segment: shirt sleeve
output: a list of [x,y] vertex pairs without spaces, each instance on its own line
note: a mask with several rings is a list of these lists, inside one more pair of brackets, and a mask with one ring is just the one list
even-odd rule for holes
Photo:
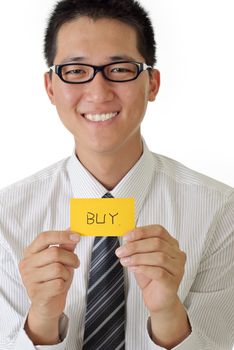
[[0,242],[0,318],[0,350],[58,350],[65,350],[68,334],[68,320],[66,316],[62,315],[59,322],[61,343],[51,346],[34,346],[24,330],[24,326],[30,303],[25,289],[22,283],[18,270],[18,264],[13,257],[13,254],[11,254],[6,242],[2,239]]
[[[190,335],[172,350],[196,350],[200,349],[213,350],[231,350],[234,343],[234,245],[234,194],[232,194],[224,207],[220,216],[216,221],[212,234],[207,239],[207,245],[195,279],[190,291],[184,303],[186,307],[192,330]],[[147,327],[149,338],[149,350],[162,349],[151,341],[149,323]]]
[[66,348],[67,339],[68,327],[68,320],[67,316],[63,314],[60,318],[59,323],[59,330],[61,342],[57,344],[53,345],[40,345],[34,346],[30,339],[28,337],[24,329],[24,323],[23,326],[20,330],[13,349],[16,350],[22,349],[27,350],[65,350]]
[[[170,350],[193,350],[204,349],[204,343],[202,339],[202,335],[200,335],[191,325],[191,332],[188,337],[187,337],[179,344],[175,347]],[[148,342],[148,346],[149,350],[168,350],[168,349],[161,347],[153,342],[152,339],[150,322],[150,318],[149,317],[147,324]],[[208,350],[218,349],[218,348],[205,348]],[[221,348],[220,347],[219,350],[221,350]]]

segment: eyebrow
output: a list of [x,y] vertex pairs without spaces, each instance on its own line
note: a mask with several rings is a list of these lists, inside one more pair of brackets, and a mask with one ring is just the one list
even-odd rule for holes
[[[124,54],[122,55],[115,55],[108,58],[111,62],[118,61],[135,61],[135,58],[132,57]],[[87,59],[87,57],[83,56],[75,56],[77,57],[72,57],[66,58],[63,60],[62,60],[61,64],[64,64],[72,62],[85,62]]]
[[79,56],[81,57],[76,56],[78,57],[73,57],[65,58],[64,61],[63,59],[61,63],[63,64],[73,62],[80,62],[86,59],[84,58],[86,57]]
[[117,55],[115,56],[111,56],[110,59],[112,61],[114,61],[121,60],[119,61],[124,60],[131,61],[135,61],[135,58],[132,57],[127,55]]

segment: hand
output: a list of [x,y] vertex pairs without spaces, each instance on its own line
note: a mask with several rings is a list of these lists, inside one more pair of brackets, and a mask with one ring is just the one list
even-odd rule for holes
[[[43,333],[47,327],[48,338],[53,333],[48,332],[48,325],[49,323],[52,331],[52,324],[53,324],[54,335],[58,330],[58,320],[64,309],[67,295],[69,289],[72,281],[74,271],[79,265],[79,260],[77,256],[74,252],[75,247],[80,238],[78,234],[74,234],[68,231],[51,231],[40,233],[37,237],[26,249],[22,260],[19,265],[20,273],[28,294],[31,301],[31,305],[28,317],[27,326],[28,332],[36,339],[42,341]],[[44,342],[49,344],[48,340]]]
[[187,337],[190,334],[191,330],[186,311],[183,306],[178,297],[177,292],[183,276],[186,259],[186,255],[179,247],[178,241],[171,236],[161,225],[152,225],[138,228],[128,233],[124,238],[126,243],[121,247],[116,250],[116,254],[120,259],[121,264],[127,267],[135,273],[136,280],[142,292],[145,304],[150,313],[152,339],[158,345],[169,349],[174,347]]
[[127,266],[132,271],[134,271],[137,282],[142,291],[145,304],[149,311],[155,313],[170,308],[177,300],[177,293],[184,271],[186,256],[184,252],[180,250],[178,241],[171,236],[162,226],[155,225],[138,228],[124,236],[126,243],[116,251],[117,256],[120,257],[120,261],[123,266]]

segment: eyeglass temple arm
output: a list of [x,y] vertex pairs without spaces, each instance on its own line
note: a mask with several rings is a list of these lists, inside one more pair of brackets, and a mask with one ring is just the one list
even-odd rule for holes
[[145,63],[143,63],[143,70],[152,69],[153,69],[153,67],[148,65]]
[[51,71],[55,72],[55,65],[53,65],[49,67],[49,70],[53,70]]

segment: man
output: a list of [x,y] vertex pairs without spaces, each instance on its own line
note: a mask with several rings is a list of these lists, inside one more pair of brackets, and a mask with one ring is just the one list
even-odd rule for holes
[[1,191],[0,197],[1,213],[0,221],[1,241],[1,284],[0,349],[85,349],[87,289],[94,237],[82,237],[69,230],[69,198],[101,198],[108,193],[115,197],[134,197],[136,201],[136,229],[126,233],[114,255],[119,258],[125,274],[125,308],[124,340],[113,348],[110,344],[114,328],[109,336],[109,342],[88,345],[88,349],[220,349],[224,350],[231,349],[234,339],[234,258],[234,191],[229,187],[190,170],[174,161],[150,152],[141,137],[140,126],[149,101],[154,101],[159,90],[160,78],[158,70],[153,67],[155,63],[155,45],[151,23],[143,8],[134,0],[63,0],[57,4],[50,18],[45,38],[45,55],[50,70],[45,75],[45,87],[50,100],[56,107],[63,124],[74,136],[75,152],[72,156],[15,185]]

